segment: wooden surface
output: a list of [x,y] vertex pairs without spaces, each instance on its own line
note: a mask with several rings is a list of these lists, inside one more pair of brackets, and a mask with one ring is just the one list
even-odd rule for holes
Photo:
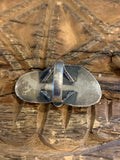
[[[64,1],[60,0],[15,0],[11,1],[7,0],[1,0],[0,3],[1,8],[0,13],[0,140],[0,158],[5,160],[9,159],[28,160],[51,159],[77,160],[78,159],[113,159],[115,160],[120,159],[120,144],[119,140],[120,134],[120,67],[120,5],[118,0],[103,0],[99,1],[95,0],[68,0]],[[13,128],[13,119],[15,120],[17,115],[21,108],[19,103],[14,94],[14,85],[19,76],[29,71],[36,70],[41,70],[53,64],[59,60],[67,64],[79,64],[92,72],[101,85],[103,94],[102,100],[96,106],[96,119],[94,127],[94,139],[90,139],[88,145],[81,148],[81,141],[87,129],[87,117],[86,110],[82,108],[78,109],[65,106],[59,109],[52,106],[50,107],[47,119],[44,118],[47,111],[42,109],[37,105],[25,103],[22,109],[15,126]],[[42,124],[43,136],[58,150],[54,150],[51,145],[44,145],[36,132],[40,123]],[[98,147],[101,144],[109,143],[105,147],[105,149]],[[100,142],[98,139],[96,133],[99,137],[103,137]],[[111,116],[112,116],[111,122],[107,122]],[[73,152],[70,151],[77,147],[79,147]],[[87,147],[92,149],[87,152]],[[22,142],[22,146],[17,145]],[[45,120],[46,121],[45,128],[44,126]],[[95,146],[97,149],[93,149]]]

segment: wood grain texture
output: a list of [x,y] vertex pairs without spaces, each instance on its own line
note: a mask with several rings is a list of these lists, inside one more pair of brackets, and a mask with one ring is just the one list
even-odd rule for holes
[[[48,153],[52,153],[51,159],[61,159],[68,160],[87,159],[94,159],[99,158],[108,159],[112,158],[106,155],[102,149],[103,156],[96,152],[85,155],[81,155],[76,152],[69,155],[69,151],[80,145],[80,141],[83,137],[87,129],[86,110],[83,108],[71,108],[67,106],[57,109],[51,105],[47,119],[42,115],[46,115],[46,111],[39,108],[39,105],[24,103],[20,114],[19,112],[21,108],[17,107],[22,103],[16,100],[14,88],[15,84],[20,75],[33,70],[42,70],[51,65],[56,61],[61,61],[67,64],[80,65],[91,71],[101,85],[103,94],[102,100],[96,106],[96,119],[93,131],[98,132],[99,136],[106,137],[107,141],[111,140],[118,139],[120,134],[120,130],[119,126],[120,122],[119,118],[120,112],[120,8],[119,1],[113,0],[103,0],[99,1],[95,0],[65,0],[24,0],[20,1],[16,0],[11,1],[7,0],[1,0],[0,3],[1,8],[0,13],[0,140],[1,138],[0,145],[1,150],[0,155],[0,159],[24,159],[31,160],[48,159]],[[41,141],[42,139],[39,134],[36,134],[36,129],[39,124],[36,120],[38,116],[38,121],[46,120],[46,124],[44,124],[43,136],[47,139],[50,144],[57,148],[57,152],[52,148],[46,147]],[[114,151],[119,149],[117,142],[115,147],[106,149],[113,159],[119,158],[119,153]],[[23,143],[25,145],[16,148],[11,145],[15,143]],[[30,155],[25,153],[32,147],[33,151]],[[13,110],[14,112],[14,123],[16,120],[16,128],[13,127]],[[96,142],[90,142],[90,145],[94,146],[98,143],[96,138]],[[55,152],[59,153],[59,158],[54,154]],[[4,144],[3,142],[10,144],[10,148],[8,144]],[[63,152],[67,152],[66,156]],[[41,155],[38,155],[39,150]]]

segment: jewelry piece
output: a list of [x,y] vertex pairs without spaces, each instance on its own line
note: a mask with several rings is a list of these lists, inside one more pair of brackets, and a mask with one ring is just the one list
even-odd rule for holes
[[72,106],[81,107],[86,107],[91,106],[97,103],[101,98],[102,94],[100,86],[98,82],[95,78],[89,71],[82,67],[78,65],[65,65],[61,62],[57,62],[50,68],[49,68],[42,72],[40,71],[33,71],[25,74],[20,77],[16,83],[15,87],[15,91],[17,96],[24,101],[26,101],[32,103],[51,103],[57,107],[59,107],[63,105],[63,104],[67,104]]

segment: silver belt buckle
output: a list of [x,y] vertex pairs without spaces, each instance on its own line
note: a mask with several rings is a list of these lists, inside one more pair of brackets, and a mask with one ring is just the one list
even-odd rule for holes
[[72,106],[79,107],[87,107],[95,104],[98,103],[101,98],[102,94],[100,86],[98,82],[95,78],[89,71],[82,67],[78,65],[65,65],[61,62],[56,62],[52,67],[45,70],[41,72],[42,71],[35,71],[29,72],[21,76],[17,81],[15,86],[15,90],[16,94],[21,100],[32,103],[52,103],[54,106],[59,107],[65,104]]

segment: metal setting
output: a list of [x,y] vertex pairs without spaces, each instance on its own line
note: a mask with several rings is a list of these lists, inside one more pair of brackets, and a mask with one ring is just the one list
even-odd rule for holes
[[101,89],[99,84],[95,78],[89,71],[82,67],[78,65],[64,65],[64,64],[60,62],[56,62],[52,67],[47,69],[43,72],[37,71],[30,72],[23,75],[19,78],[15,86],[15,91],[17,96],[24,101],[30,102],[33,103],[51,103],[55,105],[56,107],[60,107],[61,105],[66,104],[73,106],[80,107],[87,107],[96,104],[101,98],[102,94]]

